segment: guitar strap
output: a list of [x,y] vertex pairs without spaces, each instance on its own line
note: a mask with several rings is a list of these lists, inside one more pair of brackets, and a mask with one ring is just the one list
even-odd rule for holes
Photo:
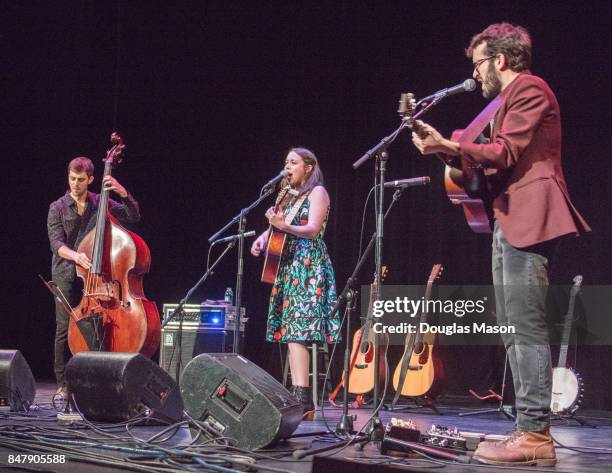
[[[493,217],[492,201],[496,192],[493,183],[496,182],[487,180],[488,173],[484,165],[475,161],[473,157],[463,152],[459,157],[460,168],[463,173],[465,180],[465,190],[468,196],[482,200],[485,212],[490,221]],[[461,145],[468,143],[482,143],[483,132],[494,120],[496,114],[500,108],[504,101],[504,95],[500,94],[494,98],[466,128],[462,133],[458,140]]]
[[[477,138],[490,123],[501,106],[503,104],[504,98],[502,94],[498,94],[480,113],[466,128],[463,132],[459,140],[459,144],[466,143],[471,143],[475,142]],[[466,157],[472,166],[474,163],[473,159],[468,154],[461,157]]]
[[285,223],[291,226],[291,223],[304,203],[310,192],[305,192],[299,197],[285,217]]

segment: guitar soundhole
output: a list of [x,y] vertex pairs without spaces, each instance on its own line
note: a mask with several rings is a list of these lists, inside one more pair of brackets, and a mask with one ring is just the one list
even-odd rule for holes
[[429,358],[429,348],[427,345],[423,345],[422,350],[422,351],[419,356],[419,364],[423,365],[427,363]]
[[369,343],[365,343],[362,347],[363,351],[362,351],[365,355],[364,359],[367,364],[368,362],[368,364],[373,362],[374,354],[372,345]]

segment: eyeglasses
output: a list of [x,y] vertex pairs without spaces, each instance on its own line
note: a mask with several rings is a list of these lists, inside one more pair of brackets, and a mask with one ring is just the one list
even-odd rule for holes
[[482,63],[486,61],[496,57],[498,55],[491,55],[493,56],[486,57],[473,63],[474,70],[477,70]]

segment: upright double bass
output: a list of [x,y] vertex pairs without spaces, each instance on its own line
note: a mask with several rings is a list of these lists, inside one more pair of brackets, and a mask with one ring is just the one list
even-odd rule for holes
[[[156,304],[145,297],[142,283],[143,275],[149,272],[151,261],[150,250],[142,238],[121,226],[108,210],[109,191],[102,184],[95,226],[85,237],[78,247],[78,251],[89,255],[92,264],[89,270],[77,265],[77,274],[84,282],[83,296],[79,304],[72,312],[68,333],[68,343],[72,353],[88,351],[139,352],[150,357],[155,353],[160,341],[160,319]],[[118,133],[112,133],[111,138],[112,147],[106,154],[103,178],[111,174],[112,169],[120,163],[125,145]]]

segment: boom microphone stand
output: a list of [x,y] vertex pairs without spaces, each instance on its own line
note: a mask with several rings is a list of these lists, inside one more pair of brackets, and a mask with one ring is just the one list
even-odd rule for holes
[[161,327],[162,329],[173,319],[178,316],[179,318],[179,325],[177,331],[177,342],[175,346],[178,350],[175,379],[177,383],[179,383],[180,377],[180,370],[182,362],[182,330],[185,313],[183,307],[189,300],[193,294],[205,281],[228,251],[235,245],[235,239],[232,239],[223,251],[206,272],[186,294],[175,309],[163,322]]
[[[375,255],[377,299],[381,297],[382,261],[383,254],[384,220],[383,208],[384,204],[384,183],[386,164],[388,159],[387,148],[399,135],[405,129],[411,127],[415,120],[440,101],[443,97],[434,96],[431,101],[423,100],[418,103],[423,105],[419,113],[415,113],[416,106],[413,93],[401,94],[398,112],[402,118],[402,122],[398,128],[363,155],[360,159],[352,164],[355,170],[371,157],[376,156],[375,184],[380,186],[375,194],[376,222]],[[380,376],[379,357],[379,336],[375,333],[374,340],[374,378],[373,401],[373,412],[366,430],[369,439],[373,441],[381,440],[384,435],[384,429],[378,413],[383,403],[379,404],[378,381]]]
[[[384,182],[386,168],[386,164],[388,159],[387,147],[395,140],[401,131],[409,126],[408,121],[402,121],[401,125],[391,134],[384,138],[357,161],[352,165],[355,170],[364,162],[373,156],[376,156],[375,183],[378,187],[375,192],[376,229],[375,238],[375,253],[376,283],[377,299],[381,296],[382,263],[383,249],[384,215],[383,211],[384,201]],[[380,359],[379,346],[379,338],[376,332],[374,338],[374,378],[373,401],[373,411],[372,416],[366,429],[366,434],[370,440],[381,440],[384,435],[384,429],[382,423],[378,414],[379,410],[378,402],[379,392],[378,380],[380,379],[380,370],[379,363]]]
[[[353,417],[348,414],[349,374],[350,345],[349,344],[351,334],[349,318],[352,307],[356,300],[357,296],[355,289],[358,274],[370,255],[375,243],[377,234],[375,232],[361,255],[351,275],[348,279],[344,288],[339,295],[336,302],[332,307],[326,317],[328,318],[335,314],[343,304],[347,303],[346,310],[347,321],[346,324],[346,343],[344,355],[343,413],[337,424],[335,431],[336,435],[348,437],[334,444],[319,448],[306,450],[296,450],[293,454],[294,458],[299,459],[347,445],[353,442],[360,444],[373,440],[370,435],[364,436],[360,438],[354,434],[353,423]],[[392,200],[384,214],[384,219],[386,219],[394,205],[398,201],[406,187],[402,186],[397,188],[393,196]],[[371,320],[372,314],[370,313],[366,319],[366,324]]]
[[[179,383],[182,352],[182,328],[185,313],[183,307],[189,300],[193,294],[205,281],[213,272],[214,269],[231,248],[235,246],[236,240],[238,240],[238,269],[237,274],[234,329],[234,339],[233,352],[238,354],[240,349],[241,307],[243,268],[244,238],[250,236],[252,232],[245,232],[246,215],[251,210],[257,206],[266,198],[274,192],[276,182],[286,175],[282,173],[270,181],[262,188],[259,198],[246,208],[242,209],[234,218],[207,240],[213,245],[225,241],[229,242],[224,250],[206,272],[198,281],[187,293],[172,313],[164,320],[161,328],[163,328],[172,320],[178,316],[179,318],[179,324],[177,334],[177,343],[174,348],[178,348],[178,354],[175,380]],[[237,221],[239,225],[238,227],[239,233],[230,237],[220,238],[221,235]]]
[[244,230],[247,214],[269,196],[274,193],[276,181],[283,177],[283,173],[281,173],[262,188],[259,198],[257,199],[247,207],[243,209],[235,216],[222,228],[209,238],[208,242],[212,243],[218,239],[226,230],[234,224],[238,222],[238,262],[236,282],[235,305],[234,337],[233,354],[240,354],[240,339],[241,317],[242,285],[244,276],[243,272],[244,250],[244,238],[245,234]]

